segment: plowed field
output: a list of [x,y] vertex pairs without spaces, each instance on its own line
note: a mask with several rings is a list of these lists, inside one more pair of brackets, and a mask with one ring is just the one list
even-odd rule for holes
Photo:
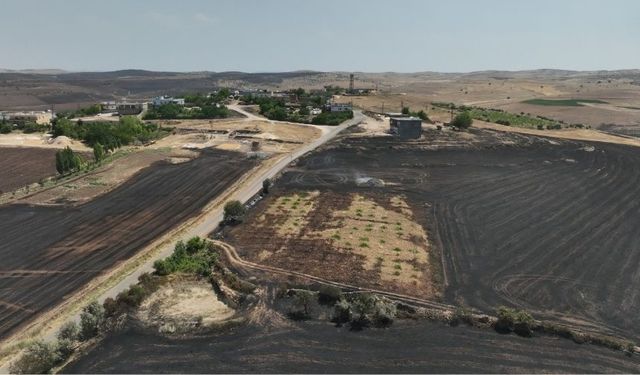
[[[443,300],[492,313],[499,304],[529,309],[537,317],[556,318],[633,338],[640,337],[640,232],[637,227],[640,222],[640,149],[623,145],[550,140],[538,137],[474,130],[457,136],[431,133],[421,142],[403,143],[391,138],[347,138],[301,161],[297,167],[290,168],[276,184],[273,194],[286,195],[294,191],[333,191],[342,194],[363,193],[387,196],[405,195],[414,212],[420,213],[433,247],[443,258]],[[345,264],[331,264],[333,260],[346,261],[343,257],[324,253],[334,251],[327,246],[314,248],[313,259],[325,259],[322,270],[338,269],[335,278],[344,278]],[[287,249],[279,250],[279,266],[295,270],[304,269],[305,265],[295,253],[287,258]],[[273,241],[243,247],[243,240],[235,245],[248,256],[254,256],[259,248],[270,250]],[[356,182],[364,177],[371,177],[385,181],[385,186],[359,186]],[[252,237],[260,239],[260,232]],[[268,264],[271,258],[262,260]]]
[[112,191],[80,206],[37,206],[14,204],[0,206],[0,338],[4,338],[40,313],[62,302],[65,298],[101,274],[129,258],[161,235],[187,219],[196,215],[210,201],[240,178],[253,164],[242,155],[224,151],[205,151],[201,156],[189,162],[174,165],[166,162],[158,162],[143,170]]

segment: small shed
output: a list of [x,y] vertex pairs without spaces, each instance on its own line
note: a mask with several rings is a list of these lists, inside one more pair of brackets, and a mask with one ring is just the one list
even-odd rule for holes
[[422,119],[415,117],[390,117],[390,133],[394,134],[403,139],[417,139],[421,137],[422,131]]

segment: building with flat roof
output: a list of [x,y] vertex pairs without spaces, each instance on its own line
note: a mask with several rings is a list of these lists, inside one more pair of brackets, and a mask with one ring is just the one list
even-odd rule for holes
[[20,123],[31,122],[35,123],[39,125],[46,125],[50,124],[54,114],[50,111],[8,111],[6,112],[0,112],[0,120],[9,121],[15,123]]
[[155,97],[152,101],[153,107],[157,107],[168,104],[174,104],[184,106],[185,104],[185,99],[183,98],[175,98],[168,96],[158,96],[160,97]]
[[125,102],[120,102],[116,104],[116,107],[118,114],[123,115],[135,115],[139,114],[143,111],[144,107],[143,103]]
[[352,111],[352,105],[349,103],[336,103],[332,102],[327,105],[330,112],[341,112]]
[[390,117],[390,133],[394,134],[403,139],[417,139],[421,137],[422,131],[422,119],[415,117]]

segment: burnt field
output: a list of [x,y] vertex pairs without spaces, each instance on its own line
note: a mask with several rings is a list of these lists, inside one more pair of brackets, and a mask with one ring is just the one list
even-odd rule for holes
[[530,373],[534,372],[607,373],[635,372],[640,364],[637,357],[629,357],[620,352],[589,345],[578,345],[568,340],[543,337],[532,340],[512,335],[501,335],[491,331],[460,326],[455,328],[430,322],[403,321],[386,330],[373,329],[355,332],[322,322],[297,323],[291,327],[269,330],[262,326],[241,326],[218,333],[195,337],[170,338],[157,335],[139,328],[131,328],[110,336],[75,362],[62,369],[63,373],[337,373]]
[[165,162],[158,162],[143,170],[112,191],[80,206],[36,206],[13,204],[0,206],[0,231],[2,238],[0,247],[0,338],[4,338],[39,314],[55,306],[96,277],[129,258],[161,235],[187,219],[197,215],[206,204],[238,180],[254,164],[240,154],[224,151],[208,150],[192,161],[176,165]]
[[2,162],[0,165],[0,194],[6,193],[27,185],[38,182],[44,178],[56,175],[55,156],[57,149],[35,148],[5,147],[0,147],[0,159]]
[[[302,160],[297,167],[290,168],[276,184],[272,195],[283,196],[300,191],[329,191],[344,195],[356,193],[388,196],[403,195],[426,229],[431,254],[442,254],[442,300],[492,313],[500,304],[530,310],[536,317],[557,319],[635,339],[640,337],[638,310],[640,306],[640,248],[638,184],[640,179],[640,154],[636,148],[620,145],[551,140],[528,136],[473,130],[469,133],[457,135],[427,133],[426,140],[416,143],[402,143],[390,138],[346,138]],[[331,262],[344,254],[330,254],[331,248],[317,246],[313,258],[322,260],[315,265],[322,277],[342,267]],[[249,244],[238,235],[231,239],[243,256],[259,260],[258,248],[269,249],[275,242]],[[292,259],[274,264],[273,257],[264,258],[262,262],[294,270],[306,269],[299,256],[288,257],[286,253],[278,259]],[[384,186],[357,186],[355,181],[364,177],[384,180]],[[263,201],[252,215],[259,216],[267,206]],[[262,239],[260,231],[253,231],[252,237]],[[334,278],[345,276],[337,271]]]

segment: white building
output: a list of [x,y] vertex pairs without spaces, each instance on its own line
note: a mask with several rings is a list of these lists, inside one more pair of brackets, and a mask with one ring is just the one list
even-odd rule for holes
[[175,104],[183,106],[185,105],[185,100],[182,98],[175,98],[167,96],[161,96],[154,98],[152,101],[153,107],[157,107],[168,104]]

